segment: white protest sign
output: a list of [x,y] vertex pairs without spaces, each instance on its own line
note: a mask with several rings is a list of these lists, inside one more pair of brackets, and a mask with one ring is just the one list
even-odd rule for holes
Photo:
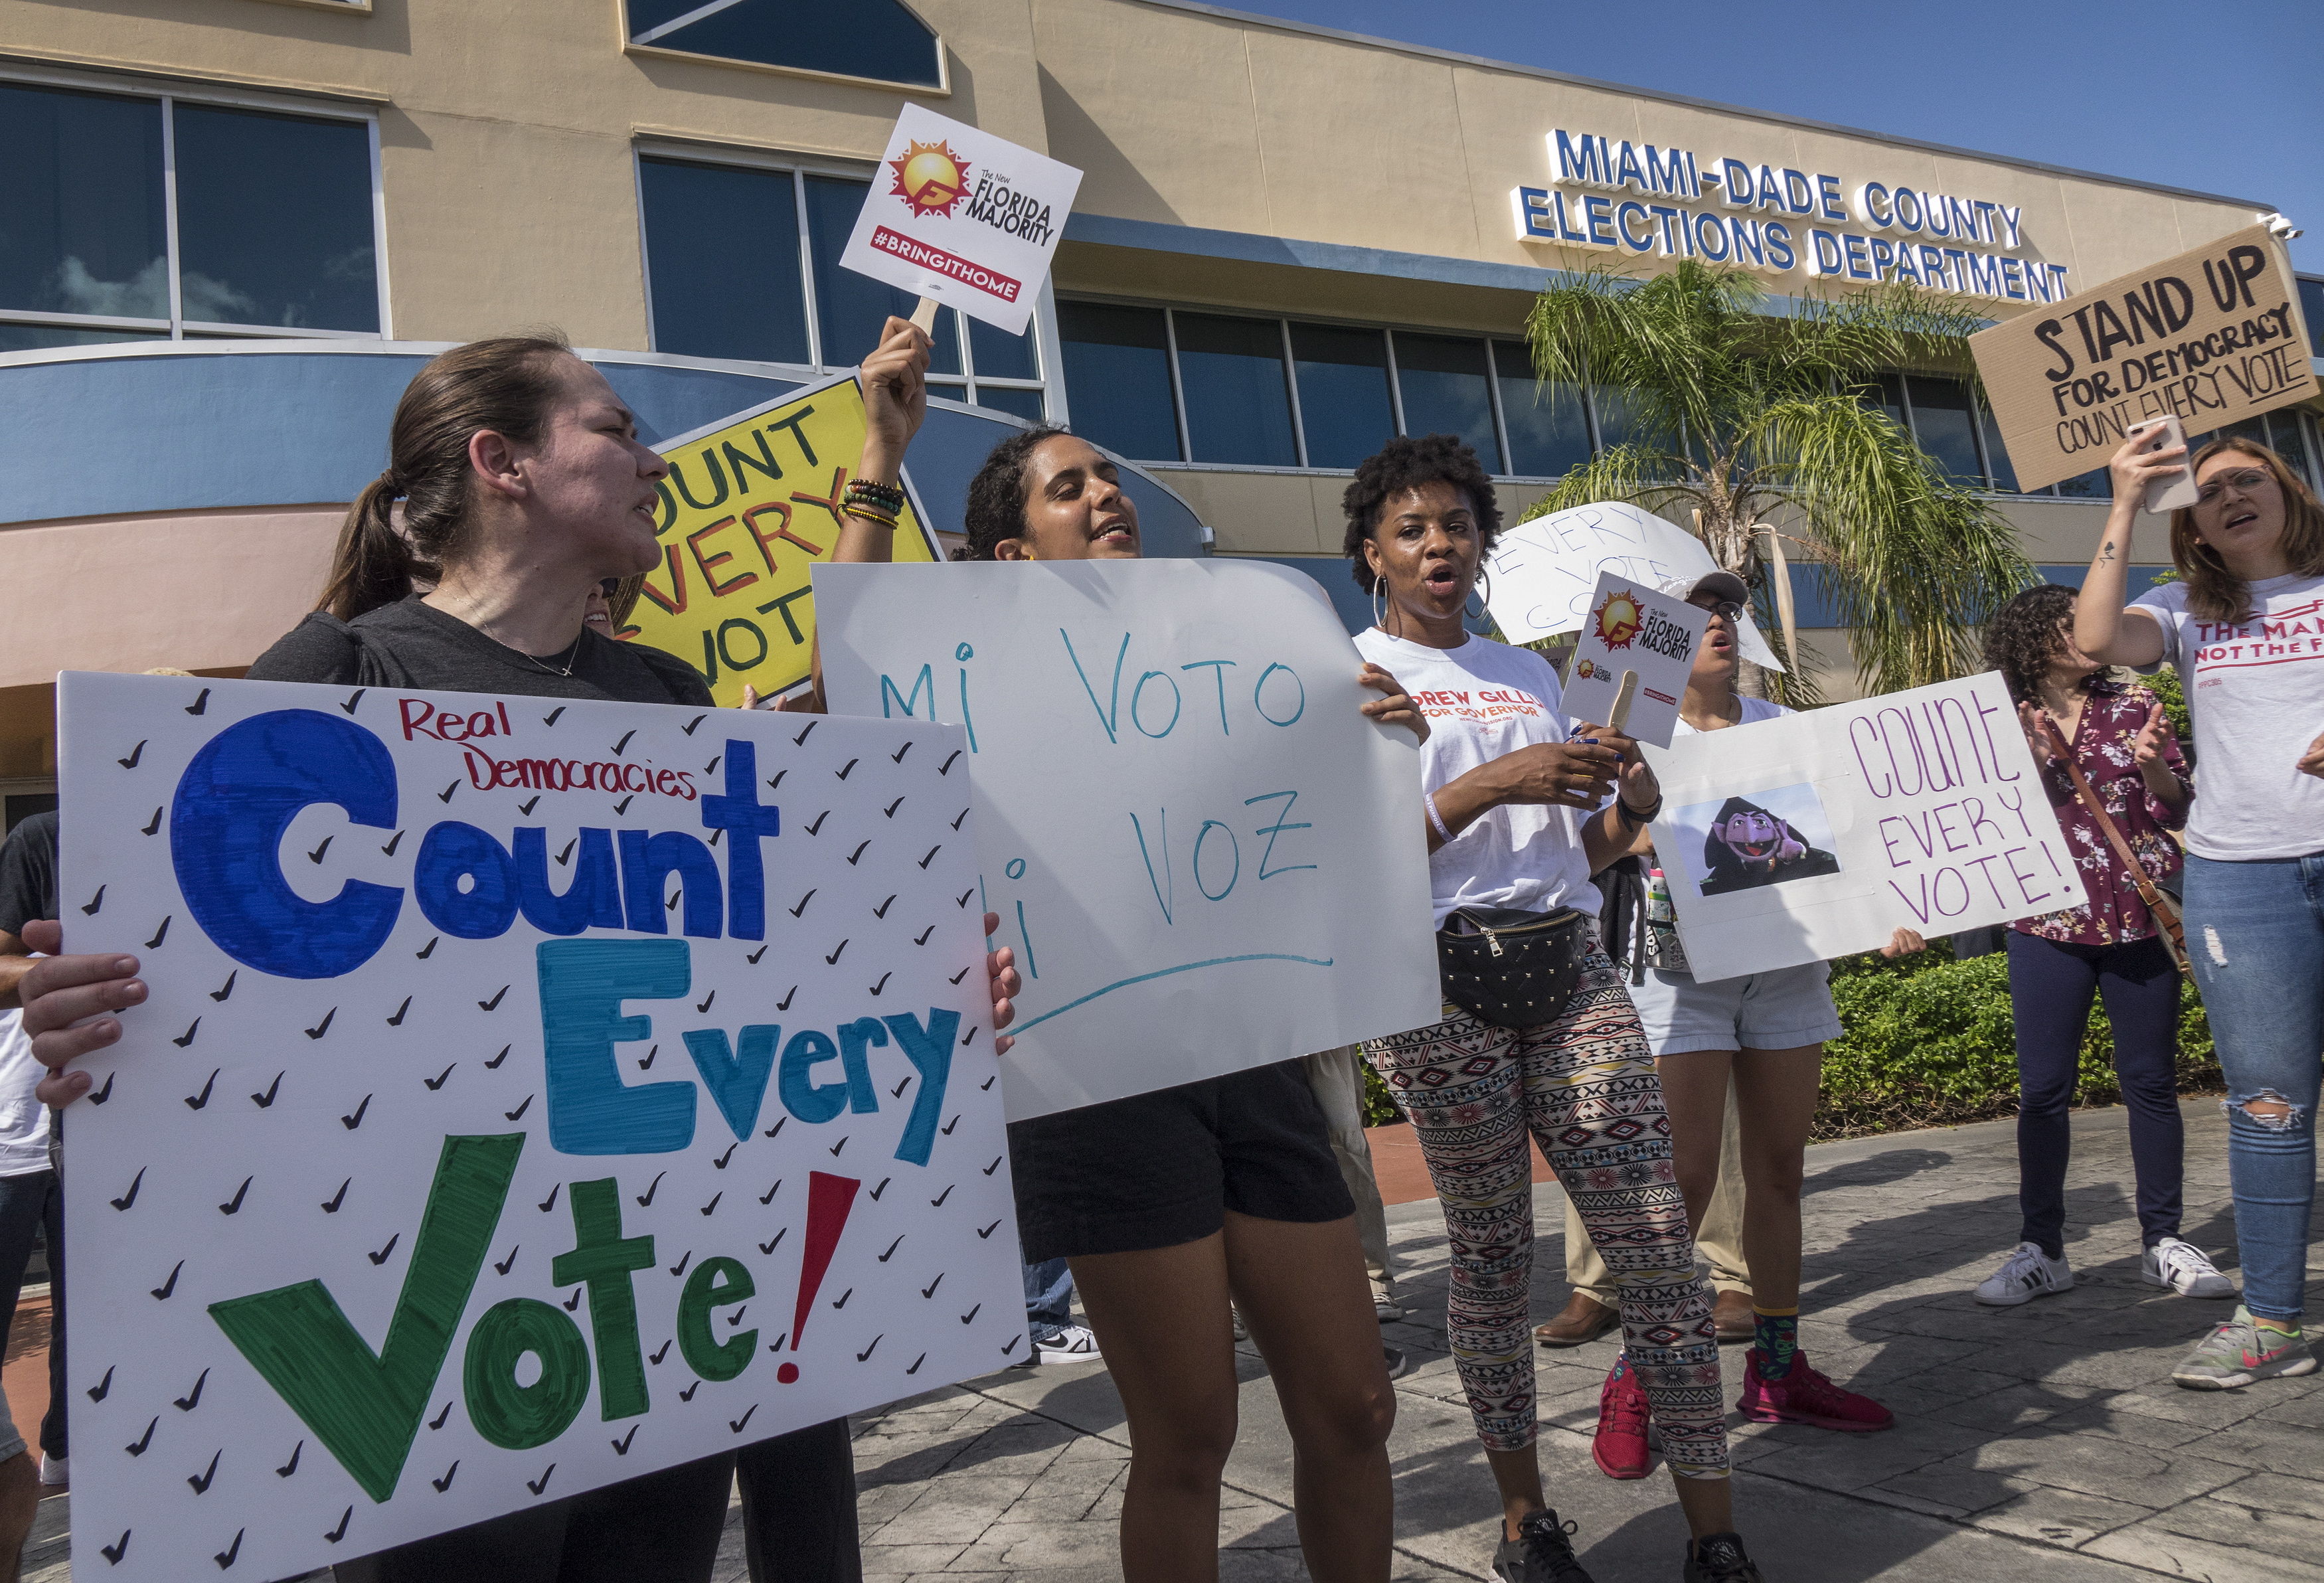
[[1600,572],[1563,688],[1560,708],[1570,721],[1609,723],[1624,674],[1635,676],[1636,684],[1624,727],[1634,739],[1661,747],[1669,746],[1695,650],[1710,621],[1710,612],[1606,570]]
[[1023,333],[1073,204],[1082,175],[1078,170],[908,103],[895,124],[879,172],[839,261],[842,266],[954,307],[1011,334]]
[[1900,925],[1932,935],[2007,922],[2083,903],[2088,894],[2054,816],[2001,676],[1989,673],[1686,738],[1648,755],[1663,787],[1665,814],[1652,826],[1657,860],[1669,879],[1682,940],[1696,979],[1711,982],[1883,946]]
[[1361,659],[1313,581],[1282,567],[1228,561],[1163,560],[816,566],[825,684],[835,712],[954,720],[966,726],[984,889],[1025,978],[1003,1081],[1012,1120],[1159,1089],[1429,1024],[1441,1017],[1416,739],[1360,715]]
[[[1489,612],[1510,643],[1526,643],[1578,630],[1585,624],[1597,579],[1608,572],[1653,589],[1667,578],[1703,575],[1719,568],[1700,538],[1651,513],[1628,502],[1600,502],[1505,525],[1487,562]],[[1747,609],[1738,619],[1738,645],[1744,658],[1768,669],[1783,670]]]
[[1021,1278],[983,972],[962,732],[955,727],[531,698],[73,673],[60,682],[66,949],[136,953],[151,992],[114,1048],[83,1061],[96,1085],[68,1126],[76,1525],[108,1578],[280,1578],[681,1463],[990,1370],[1024,1354]]

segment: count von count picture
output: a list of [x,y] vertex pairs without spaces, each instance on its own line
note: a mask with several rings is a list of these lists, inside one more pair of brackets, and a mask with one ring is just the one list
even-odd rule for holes
[[1708,897],[1840,872],[1841,866],[1833,852],[1830,823],[1813,784],[1800,783],[1679,808],[1670,821],[1683,834],[1688,853],[1702,853],[1695,878],[1698,894]]

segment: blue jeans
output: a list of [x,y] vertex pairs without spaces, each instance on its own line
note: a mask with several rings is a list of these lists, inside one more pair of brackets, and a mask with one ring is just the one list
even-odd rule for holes
[[[2324,851],[2296,859],[2223,862],[2189,855],[2185,871],[2185,925],[2189,953],[2206,1006],[2228,1091],[2229,1157],[2247,1306],[2255,1315],[2292,1321],[2302,1312],[2309,1223],[2315,1189],[2315,1121],[2324,1053]],[[2244,1106],[2254,1100],[2281,1102],[2288,1116],[2254,1117]]]
[[1074,1286],[1066,1258],[1062,1256],[1024,1265],[1023,1276],[1028,1332],[1036,1343],[1049,1341],[1068,1323]]

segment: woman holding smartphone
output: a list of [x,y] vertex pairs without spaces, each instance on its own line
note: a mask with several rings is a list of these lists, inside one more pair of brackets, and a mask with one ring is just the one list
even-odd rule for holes
[[[2180,670],[2193,721],[2200,775],[2186,832],[2185,932],[2192,967],[2209,1014],[2228,1091],[2229,1152],[2246,1299],[2173,1372],[2187,1389],[2229,1389],[2317,1369],[2300,1327],[2316,1171],[2314,1131],[2324,1036],[2324,507],[2276,453],[2249,439],[2227,437],[2204,445],[2189,463],[2183,446],[2143,451],[2144,437],[2126,442],[2109,462],[2115,499],[2073,617],[2073,645],[2098,663],[2138,666],[2168,660]],[[2132,526],[2147,483],[2191,472],[2195,502],[2171,514],[2171,547],[2181,580],[2156,587],[2124,608]]]

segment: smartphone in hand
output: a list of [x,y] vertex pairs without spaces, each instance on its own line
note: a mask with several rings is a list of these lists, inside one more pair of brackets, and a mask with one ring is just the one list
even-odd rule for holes
[[[2147,513],[2159,515],[2195,505],[2198,492],[2191,466],[2183,466],[2176,476],[2149,480],[2142,507]],[[2139,451],[2146,454],[2186,446],[2182,421],[2173,414],[2133,424],[2126,431],[2126,437],[2139,444]]]

